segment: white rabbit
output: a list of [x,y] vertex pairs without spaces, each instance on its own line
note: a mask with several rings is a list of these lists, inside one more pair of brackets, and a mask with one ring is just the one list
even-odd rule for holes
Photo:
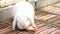
[[17,25],[19,29],[24,29],[30,27],[28,26],[36,27],[34,23],[34,13],[35,15],[33,7],[29,2],[25,1],[21,1],[17,3],[16,3],[14,7],[13,6],[13,10],[15,10],[15,13],[13,23],[13,30],[15,30],[15,26]]

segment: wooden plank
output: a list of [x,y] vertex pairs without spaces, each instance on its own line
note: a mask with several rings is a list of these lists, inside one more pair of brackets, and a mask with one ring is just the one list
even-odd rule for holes
[[58,29],[54,28],[51,28],[49,29],[48,29],[44,31],[39,33],[40,34],[48,34],[53,31]]
[[60,34],[60,30],[56,30],[56,31],[49,33],[52,34]]

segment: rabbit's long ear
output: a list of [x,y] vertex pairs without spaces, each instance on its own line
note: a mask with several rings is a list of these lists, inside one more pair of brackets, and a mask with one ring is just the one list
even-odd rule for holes
[[14,31],[17,23],[16,20],[16,17],[13,21],[13,24],[12,27]]
[[34,18],[29,18],[28,16],[28,19],[30,23],[33,27],[37,27],[36,26],[34,22]]

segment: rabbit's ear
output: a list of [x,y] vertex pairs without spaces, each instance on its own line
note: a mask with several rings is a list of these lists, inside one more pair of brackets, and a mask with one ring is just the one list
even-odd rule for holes
[[14,19],[12,27],[14,31],[17,23],[16,20],[16,19]]
[[37,27],[36,26],[34,22],[34,18],[28,18],[30,23],[33,27]]

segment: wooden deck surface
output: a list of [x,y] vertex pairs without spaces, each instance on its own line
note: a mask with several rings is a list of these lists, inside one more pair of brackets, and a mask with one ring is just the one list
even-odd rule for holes
[[[54,25],[43,22],[45,21],[49,22],[46,20],[43,20],[43,18],[42,19],[40,19],[36,18],[35,21],[35,23],[38,28],[35,32],[27,31],[14,30],[13,32],[12,27],[12,21],[14,20],[10,19],[4,22],[0,23],[0,27],[1,25],[0,30],[0,34],[60,34],[60,30],[58,26],[53,24]],[[42,17],[45,15],[48,15],[44,13],[41,13],[41,17]],[[56,19],[55,17],[54,20],[52,18],[52,21],[54,21],[58,18],[59,19],[58,17],[60,16],[56,17],[55,15]],[[42,20],[44,21],[39,21]],[[49,18],[48,20],[50,20]],[[36,11],[36,13],[37,13],[37,12]],[[37,15],[36,16],[37,18]],[[40,17],[39,16],[39,18],[40,18]],[[45,19],[46,17],[44,18]],[[49,17],[47,17],[47,18],[48,18]],[[44,14],[44,15],[43,15],[43,14]]]
[[[60,16],[59,15],[51,14],[51,13],[43,12],[42,10],[40,13],[39,11],[36,11],[36,15],[35,15],[35,23],[38,28],[35,32],[31,32],[31,31],[20,31],[20,30],[15,30],[14,31],[12,30],[12,21],[14,20],[12,18],[6,21],[3,21],[2,23],[0,23],[0,34],[60,34]],[[48,10],[44,9],[45,11],[53,11],[54,12],[53,10],[55,10],[55,9],[52,9],[53,7],[50,7]],[[52,10],[50,10],[51,8]],[[58,11],[57,9],[56,11]]]
[[28,31],[23,31],[17,30],[13,31],[12,29],[12,25],[10,24],[12,24],[10,20],[7,22],[4,23],[6,24],[0,24],[3,26],[1,30],[0,29],[0,34],[58,34],[56,33],[60,34],[60,29],[56,27],[51,26],[44,24],[41,23],[43,22],[35,21],[36,23],[36,25],[38,28],[39,29],[34,32]]

